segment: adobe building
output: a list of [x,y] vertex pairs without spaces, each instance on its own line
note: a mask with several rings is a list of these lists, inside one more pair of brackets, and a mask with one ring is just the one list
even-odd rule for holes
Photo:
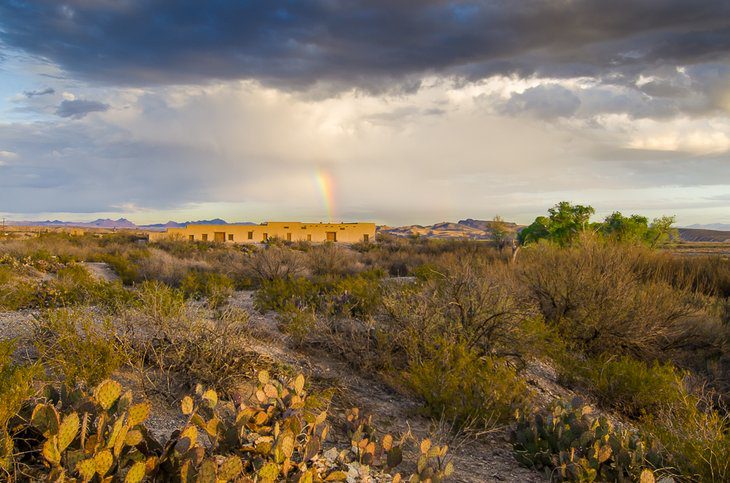
[[190,241],[205,241],[240,244],[253,243],[262,243],[271,238],[276,238],[288,241],[306,241],[318,243],[325,242],[353,243],[374,241],[376,229],[375,223],[320,223],[282,222],[265,222],[258,225],[189,225],[179,228],[170,228],[163,232],[151,232],[149,236],[150,241],[168,238],[179,239]]

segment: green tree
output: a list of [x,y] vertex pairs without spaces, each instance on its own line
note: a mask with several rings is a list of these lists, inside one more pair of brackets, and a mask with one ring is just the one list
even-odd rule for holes
[[493,239],[498,249],[502,251],[507,244],[510,238],[508,229],[506,224],[503,219],[499,215],[495,215],[490,225],[491,230]]
[[636,214],[626,217],[619,212],[615,212],[605,218],[604,223],[601,224],[598,231],[603,235],[614,240],[621,242],[642,243],[646,243],[649,230],[648,218]]
[[671,226],[675,223],[675,216],[663,216],[659,218],[655,218],[649,226],[646,238],[649,245],[652,247],[665,243],[673,239],[678,238],[678,233],[676,229]]
[[518,234],[518,240],[521,245],[525,245],[539,241],[541,239],[545,239],[549,238],[550,234],[548,227],[549,221],[547,217],[541,216],[536,218],[534,222],[527,227],[522,229]]
[[540,239],[547,239],[557,243],[562,246],[569,245],[577,236],[581,232],[588,228],[590,217],[596,211],[590,206],[578,205],[573,205],[569,202],[563,201],[548,210],[549,217],[539,217],[529,226],[521,231],[519,239],[522,244],[532,243]]

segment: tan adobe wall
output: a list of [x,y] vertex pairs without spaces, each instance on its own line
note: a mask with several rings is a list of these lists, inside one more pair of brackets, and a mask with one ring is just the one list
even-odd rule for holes
[[312,223],[290,222],[269,222],[259,225],[189,225],[183,228],[171,228],[164,232],[156,232],[150,233],[150,241],[166,238],[174,238],[193,241],[211,241],[230,243],[261,243],[268,238],[277,238],[288,241],[309,241],[317,243],[332,241],[344,243],[355,243],[365,241],[374,241],[376,228],[374,223]]

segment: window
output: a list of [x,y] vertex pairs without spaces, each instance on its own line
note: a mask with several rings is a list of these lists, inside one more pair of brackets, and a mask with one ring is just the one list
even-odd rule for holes
[[326,241],[332,242],[336,242],[337,240],[337,232],[333,232],[328,231],[327,233],[326,231]]
[[368,234],[364,234],[363,236],[363,240],[364,242],[368,242],[369,240],[369,236]]
[[345,230],[345,227],[340,227],[340,230]]
[[208,235],[206,234],[202,234],[202,239],[203,241],[207,241],[208,239]]
[[309,234],[307,236],[307,241],[311,241],[312,240],[312,236],[313,235]]
[[289,226],[285,226],[282,228],[286,229],[289,229]]
[[253,239],[254,232],[253,231],[249,231],[248,234],[248,239],[251,240]]
[[287,233],[286,237],[287,241],[291,241],[292,239],[292,235],[291,233]]
[[189,241],[193,241],[195,240],[195,236],[193,235],[189,235]]
[[230,241],[234,241],[234,235],[232,234],[228,234],[228,240]]

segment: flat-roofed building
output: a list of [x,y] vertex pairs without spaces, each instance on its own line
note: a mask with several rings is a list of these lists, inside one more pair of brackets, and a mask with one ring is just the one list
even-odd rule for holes
[[308,241],[318,243],[326,242],[353,243],[374,241],[376,227],[374,223],[321,223],[283,222],[266,222],[258,225],[201,225],[193,224],[178,228],[170,228],[163,232],[151,232],[149,237],[151,241],[168,238],[179,239],[191,241],[205,241],[225,243],[262,243],[271,238],[276,238],[287,241]]

